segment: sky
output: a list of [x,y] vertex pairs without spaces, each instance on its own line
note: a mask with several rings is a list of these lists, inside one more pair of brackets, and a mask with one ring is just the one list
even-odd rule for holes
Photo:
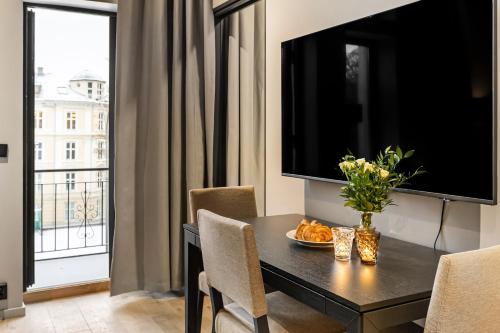
[[109,18],[105,16],[78,13],[56,10],[35,8],[35,68],[44,66],[44,72],[52,74],[57,81],[66,82],[76,74],[86,69],[92,71],[108,82],[109,54]]

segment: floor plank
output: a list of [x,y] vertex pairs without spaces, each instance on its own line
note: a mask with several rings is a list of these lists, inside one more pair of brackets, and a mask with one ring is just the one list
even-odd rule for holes
[[[0,333],[130,333],[134,332],[151,333],[184,333],[184,299],[171,294],[161,295],[142,292],[136,292],[109,298],[109,292],[98,293],[28,304],[26,308],[26,317],[16,318],[0,321]],[[203,318],[202,333],[209,333],[211,329],[210,299],[206,298]]]

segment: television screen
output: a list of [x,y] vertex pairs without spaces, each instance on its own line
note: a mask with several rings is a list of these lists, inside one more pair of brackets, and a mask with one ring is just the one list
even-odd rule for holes
[[284,175],[332,181],[345,180],[338,167],[341,158],[350,151],[356,156],[375,159],[377,153],[389,145],[399,146],[404,150],[415,149],[415,155],[400,165],[402,171],[423,167],[426,173],[411,180],[405,191],[453,199],[493,204],[496,199],[496,172],[494,91],[493,62],[493,6],[491,0],[423,0],[418,2],[282,43],[282,171]]

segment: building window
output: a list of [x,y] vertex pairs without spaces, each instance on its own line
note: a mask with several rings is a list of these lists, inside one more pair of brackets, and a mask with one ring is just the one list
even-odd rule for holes
[[92,82],[88,82],[88,88],[91,89],[92,89],[92,85],[93,87]]
[[98,140],[97,157],[98,160],[102,160],[104,156],[105,144],[105,142],[101,140],[99,142]]
[[66,160],[75,160],[76,156],[76,143],[74,142],[67,142],[66,145]]
[[75,213],[75,204],[74,202],[70,202],[66,205],[65,206],[65,220],[69,221],[74,219]]
[[97,186],[98,188],[102,188],[103,186],[103,176],[102,171],[98,171],[97,174]]
[[98,117],[98,130],[104,130],[104,112],[99,112]]
[[67,118],[66,127],[68,129],[76,129],[76,112],[67,112],[66,117]]
[[41,207],[37,204],[35,207],[35,214],[34,218],[35,226],[35,230],[37,231],[41,230],[42,218],[42,211]]
[[35,145],[35,158],[38,160],[42,160],[43,158],[43,146],[42,142],[37,142]]
[[35,183],[35,187],[39,193],[40,192],[41,192],[43,184],[42,181],[42,174],[40,173],[35,173],[36,177]]
[[71,190],[75,190],[75,173],[66,173],[66,188],[68,191]]
[[43,112],[35,112],[35,128],[40,129],[44,128],[43,127]]

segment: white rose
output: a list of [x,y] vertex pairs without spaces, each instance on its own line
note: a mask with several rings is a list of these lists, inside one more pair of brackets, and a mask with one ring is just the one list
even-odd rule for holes
[[384,169],[380,169],[379,172],[381,177],[385,179],[386,178],[389,176],[389,172],[388,171]]
[[346,161],[339,163],[340,168],[343,170],[350,170],[354,167],[354,163],[349,161]]
[[367,162],[367,163],[364,164],[364,171],[367,172],[373,172],[374,170],[374,168],[372,164]]

